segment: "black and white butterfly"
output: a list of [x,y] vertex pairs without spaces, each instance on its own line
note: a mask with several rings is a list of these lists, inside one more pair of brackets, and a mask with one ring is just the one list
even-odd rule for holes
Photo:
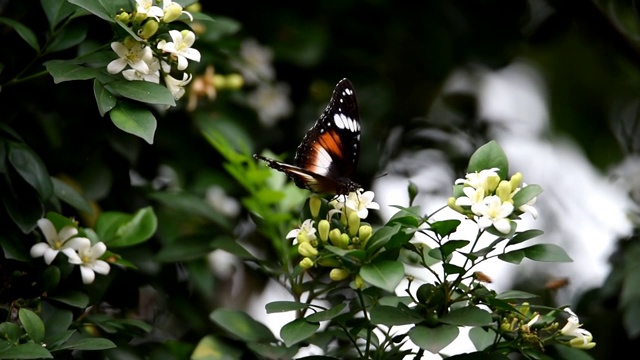
[[338,82],[334,90],[328,105],[315,124],[307,133],[297,149],[293,165],[271,159],[255,154],[254,158],[265,161],[271,168],[283,172],[291,178],[298,187],[318,193],[343,195],[360,189],[360,185],[351,180],[351,176],[357,164],[359,156],[361,127],[356,97],[351,82],[345,78]]

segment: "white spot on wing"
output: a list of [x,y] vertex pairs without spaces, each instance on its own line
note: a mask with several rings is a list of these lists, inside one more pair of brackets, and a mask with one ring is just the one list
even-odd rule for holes
[[335,114],[334,117],[334,122],[338,128],[343,129],[347,126],[344,122],[343,119],[344,115],[342,114]]

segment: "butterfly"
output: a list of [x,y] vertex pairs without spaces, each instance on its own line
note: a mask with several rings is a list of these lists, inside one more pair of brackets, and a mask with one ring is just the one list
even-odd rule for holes
[[269,167],[284,173],[300,188],[323,194],[345,195],[358,190],[362,187],[350,179],[357,164],[359,156],[361,127],[356,97],[352,84],[348,79],[344,78],[338,82],[327,106],[313,127],[309,129],[296,151],[293,165],[278,161],[256,154],[254,158],[266,162]]

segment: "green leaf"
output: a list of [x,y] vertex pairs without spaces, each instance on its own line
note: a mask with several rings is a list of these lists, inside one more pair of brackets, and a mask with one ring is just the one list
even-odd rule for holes
[[103,116],[108,112],[115,107],[116,103],[116,99],[114,95],[104,87],[104,84],[97,79],[94,79],[94,94],[100,115]]
[[474,327],[470,329],[468,335],[475,348],[480,351],[492,345],[496,339],[495,333],[487,330],[481,327]]
[[513,264],[520,264],[525,255],[524,251],[520,250],[514,250],[497,256],[499,259]]
[[421,348],[435,354],[450,344],[454,340],[456,339],[459,334],[459,330],[457,326],[443,324],[434,328],[422,326],[416,326],[411,329],[408,334],[412,342]]
[[151,104],[175,106],[176,104],[172,94],[166,86],[145,81],[139,81],[117,80],[104,85],[111,93],[117,94],[130,99]]
[[308,322],[317,323],[321,321],[325,321],[330,320],[336,317],[341,314],[346,307],[346,303],[340,303],[329,309],[320,311],[307,316],[305,318]]
[[211,17],[202,12],[192,13],[195,21],[206,21],[205,33],[199,35],[199,39],[208,42],[214,42],[220,40],[222,37],[236,33],[241,28],[241,24],[236,20],[231,18],[220,16]]
[[225,216],[221,214],[206,202],[202,197],[183,191],[181,192],[158,192],[150,193],[149,197],[167,206],[176,211],[179,211],[184,214],[190,214],[210,221],[224,229],[230,229],[230,223]]
[[51,177],[52,182],[55,195],[61,200],[72,206],[77,209],[90,214],[93,213],[90,204],[71,186],[59,179],[55,177]]
[[402,310],[394,306],[379,305],[374,307],[370,311],[370,316],[372,324],[391,326],[414,324],[424,320],[416,314],[412,314]]
[[126,132],[137,136],[145,140],[148,144],[153,144],[154,136],[157,125],[157,122],[153,114],[147,109],[138,104],[120,101],[116,105],[109,113],[112,121],[116,127]]
[[564,249],[557,245],[553,244],[538,244],[519,249],[524,252],[524,256],[532,260],[538,261],[549,262],[572,262],[572,260],[564,250]]
[[83,337],[71,342],[66,343],[61,349],[87,350],[103,350],[117,347],[112,341],[105,338]]
[[28,359],[53,358],[50,352],[45,348],[39,344],[31,343],[24,343],[10,348],[0,353],[0,359]]
[[366,245],[366,249],[367,253],[371,255],[386,244],[401,228],[401,224],[396,224],[392,226],[385,226],[379,229],[373,234],[369,240]]
[[[467,240],[450,240],[446,242],[438,249],[434,249],[430,250],[430,254],[433,251],[437,251],[446,258],[447,257],[453,253],[454,251],[467,245],[471,242]],[[428,254],[432,257],[434,255]]]
[[22,307],[19,311],[19,319],[27,334],[36,344],[41,344],[44,338],[45,330],[44,324],[40,317],[32,311]]
[[507,300],[512,300],[527,299],[534,298],[538,297],[538,295],[532,294],[527,292],[515,290],[508,290],[501,293],[496,296],[496,299]]
[[465,326],[483,326],[492,324],[493,320],[490,313],[484,310],[474,306],[469,306],[461,308],[455,309],[439,318],[440,322],[454,325]]
[[265,307],[267,314],[282,312],[295,311],[301,310],[309,307],[311,305],[303,303],[290,301],[273,301],[275,302],[268,303]]
[[325,245],[325,249],[337,255],[341,258],[347,261],[354,263],[359,263],[366,259],[366,251],[358,249],[353,249],[349,250],[338,248],[340,247],[329,245]]
[[0,177],[0,194],[6,211],[14,222],[25,235],[30,232],[35,228],[37,220],[44,216],[44,206],[36,191],[25,181],[20,177],[11,169],[9,176],[5,177]]
[[213,248],[220,249],[246,260],[255,260],[255,256],[250,253],[241,245],[234,238],[226,237],[219,237],[212,242],[211,245]]
[[53,193],[53,185],[45,165],[39,156],[37,156],[33,150],[24,144],[10,141],[7,143],[9,148],[8,155],[9,161],[24,180],[32,186],[38,192],[40,199],[45,200],[49,199]]
[[54,79],[54,83],[56,84],[67,81],[80,80],[85,80],[94,78],[101,74],[101,70],[94,68],[82,66],[77,64],[77,60],[51,60],[44,63],[44,65],[49,73],[51,74]]
[[518,244],[523,242],[532,238],[534,238],[543,234],[543,230],[531,229],[516,234],[512,239],[510,239],[506,245],[507,246]]
[[57,301],[74,307],[84,309],[89,305],[89,298],[86,294],[79,291],[73,290],[67,290],[62,292],[53,294],[48,297],[48,299]]
[[29,262],[32,258],[29,253],[29,249],[26,243],[23,238],[19,237],[14,234],[7,234],[5,235],[0,235],[0,248],[5,259],[9,259],[16,260],[23,262]]
[[127,0],[67,0],[72,3],[109,22],[115,22],[114,18],[118,13],[121,8],[130,11],[132,11],[131,3]]
[[50,30],[53,30],[58,24],[69,16],[77,10],[77,7],[72,5],[68,1],[64,0],[40,0],[41,6],[47,17],[50,26]]
[[461,224],[461,220],[444,220],[442,221],[438,221],[431,224],[429,229],[437,233],[441,237],[447,236],[456,231],[457,227]]
[[[494,352],[486,353],[488,352],[474,352],[472,353],[465,353],[452,356],[447,358],[447,360],[511,360],[508,356],[498,353]],[[540,357],[531,357],[531,359],[542,360],[547,360],[549,359],[538,358]]]
[[525,204],[543,192],[542,188],[539,185],[531,184],[520,189],[512,198],[514,207],[516,209]]
[[471,157],[469,161],[468,170],[469,173],[476,172],[487,169],[496,168],[500,169],[497,172],[501,179],[507,179],[509,169],[508,166],[508,160],[506,155],[502,149],[494,139],[486,144],[477,149],[475,153]]
[[226,330],[231,336],[246,341],[275,341],[275,338],[269,329],[263,324],[253,319],[249,315],[242,311],[220,308],[213,311],[210,315],[210,317],[214,323]]
[[83,42],[86,38],[88,29],[86,23],[71,23],[60,30],[56,35],[51,42],[48,47],[44,48],[46,53],[51,53],[61,51],[70,48],[79,44]]
[[381,261],[366,265],[361,268],[359,273],[365,281],[377,287],[393,293],[405,274],[402,263],[395,261]]
[[146,207],[139,210],[132,215],[119,212],[106,212],[101,215],[96,224],[96,230],[102,240],[110,247],[126,247],[138,244],[148,240],[155,232],[157,228],[157,218],[152,207]]
[[243,352],[243,350],[235,346],[227,344],[213,335],[207,335],[199,341],[190,357],[191,360],[230,360],[241,359]]
[[24,25],[17,21],[9,18],[4,17],[0,17],[0,24],[4,24],[13,28],[24,41],[30,46],[38,52],[40,48],[35,33],[30,29]]
[[19,342],[20,338],[24,333],[22,329],[16,324],[9,322],[0,323],[0,338],[5,339],[13,343]]
[[319,323],[311,323],[303,319],[297,319],[293,321],[286,324],[282,327],[280,332],[280,336],[284,341],[286,346],[289,347],[297,343],[306,339],[315,334],[319,327]]
[[205,257],[214,249],[210,241],[211,235],[199,235],[195,235],[179,237],[164,246],[155,256],[155,260],[161,262],[167,262],[167,263],[188,261]]

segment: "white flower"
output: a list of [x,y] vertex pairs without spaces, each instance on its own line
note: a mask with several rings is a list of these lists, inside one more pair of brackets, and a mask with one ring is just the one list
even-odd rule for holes
[[570,314],[570,316],[567,320],[567,322],[561,330],[562,335],[571,336],[575,337],[570,341],[570,345],[573,347],[586,349],[591,348],[596,345],[592,341],[592,334],[588,331],[586,329],[582,329],[577,316],[573,311],[568,308],[563,310]]
[[183,73],[183,79],[181,80],[176,79],[169,75],[164,77],[166,87],[169,89],[175,100],[179,100],[183,96],[185,92],[184,86],[185,86],[190,82],[192,78],[191,74]]
[[498,173],[497,175],[498,168],[492,168],[490,169],[486,169],[479,172],[470,173],[466,174],[465,179],[460,178],[455,181],[455,184],[463,184],[469,186],[476,189],[482,187],[485,191],[492,192],[497,186],[500,180]]
[[188,64],[187,58],[188,59],[199,62],[201,56],[198,50],[191,48],[195,41],[195,34],[191,31],[187,30],[179,31],[170,29],[169,34],[174,42],[168,42],[164,40],[159,41],[157,47],[161,50],[168,53],[177,58],[178,63],[177,70],[183,70],[187,68]]
[[278,119],[285,117],[291,114],[293,110],[293,106],[289,98],[289,87],[285,84],[279,83],[274,86],[266,83],[260,83],[256,90],[247,96],[247,102],[258,114],[259,120],[266,126],[271,126],[275,124]]
[[465,186],[462,190],[466,196],[461,196],[455,200],[455,204],[459,206],[471,206],[478,203],[482,202],[485,196],[485,190],[481,185],[477,189],[469,186]]
[[239,69],[247,84],[256,84],[265,81],[272,81],[275,77],[275,71],[271,63],[274,56],[270,48],[261,46],[255,39],[247,39],[241,43],[240,53],[241,61],[235,64],[238,69]]
[[[314,222],[312,219],[308,219],[303,222],[299,228],[291,230],[286,236],[287,239],[292,239],[297,239],[300,232],[305,233],[308,239],[312,241],[316,239],[316,229],[314,226]],[[297,242],[294,240],[294,244]]]
[[77,235],[78,231],[75,227],[70,226],[66,226],[61,229],[60,232],[57,232],[52,222],[46,218],[42,218],[37,221],[38,226],[42,232],[47,242],[41,242],[33,245],[30,251],[30,255],[35,258],[38,257],[43,256],[46,264],[50,265],[59,252],[65,248],[69,247],[69,243],[68,240],[74,236]]
[[478,216],[478,225],[483,228],[493,225],[497,230],[504,234],[510,233],[510,220],[506,218],[512,213],[514,208],[512,203],[508,202],[502,202],[498,196],[493,195],[484,198],[482,202],[472,205],[471,209],[474,214]]
[[152,5],[156,0],[136,0],[137,5],[136,10],[137,13],[147,15],[147,17],[154,17],[157,21],[164,16],[164,12],[162,8]]
[[116,42],[112,42],[111,47],[113,50],[119,57],[108,64],[107,69],[110,74],[116,74],[123,70],[128,65],[133,69],[143,74],[149,74],[149,64],[152,62],[153,56],[152,50],[143,44],[131,39],[132,40],[125,40],[124,43]]
[[159,84],[160,80],[160,61],[153,56],[148,64],[149,69],[148,73],[143,73],[134,69],[123,70],[122,74],[127,80],[132,81],[145,81],[154,83]]
[[380,208],[379,204],[373,201],[374,196],[375,196],[374,192],[370,191],[363,192],[363,188],[356,191],[349,193],[347,198],[344,203],[346,207],[352,210],[356,211],[359,218],[364,219],[368,216],[368,209],[372,209],[379,210]]
[[97,273],[105,275],[109,273],[110,267],[108,263],[99,259],[106,251],[106,246],[103,242],[99,242],[92,246],[91,242],[88,238],[80,237],[75,237],[69,243],[69,247],[62,250],[69,259],[69,263],[81,266],[80,267],[82,280],[84,284],[89,284],[93,282],[95,278],[95,273]]

